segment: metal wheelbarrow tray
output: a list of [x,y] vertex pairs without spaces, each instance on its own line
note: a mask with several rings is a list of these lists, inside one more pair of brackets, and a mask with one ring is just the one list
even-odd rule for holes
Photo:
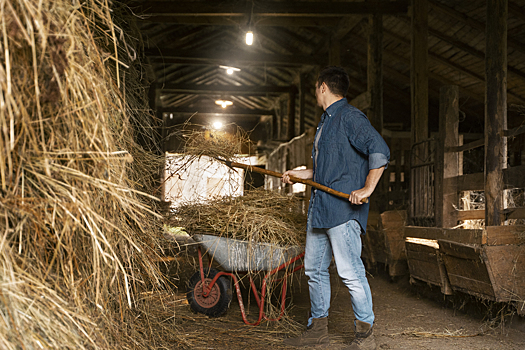
[[206,234],[194,234],[193,239],[201,245],[205,250],[225,271],[234,272],[270,271],[278,267],[292,258],[300,254],[304,250],[298,246],[292,246],[287,248],[273,244],[265,243],[257,243]]
[[[199,270],[192,276],[188,285],[187,294],[188,302],[194,311],[203,313],[211,317],[219,317],[227,311],[232,298],[231,284],[227,278],[228,276],[232,278],[236,291],[243,320],[247,325],[257,325],[263,320],[276,321],[280,319],[284,313],[287,282],[287,277],[305,266],[296,262],[304,257],[303,249],[298,246],[285,247],[266,243],[256,243],[203,233],[199,233],[192,236],[198,244]],[[264,312],[267,279],[271,276],[284,270],[284,276],[273,281],[282,281],[281,298],[281,311],[278,317],[274,319],[268,318]],[[252,323],[247,320],[238,280],[236,274],[247,273],[253,294],[259,308],[259,316],[257,321]],[[262,284],[261,293],[258,292],[250,272],[266,271]],[[216,261],[225,271],[221,271],[211,268],[212,261]],[[208,256],[208,268],[204,267],[202,247]]]

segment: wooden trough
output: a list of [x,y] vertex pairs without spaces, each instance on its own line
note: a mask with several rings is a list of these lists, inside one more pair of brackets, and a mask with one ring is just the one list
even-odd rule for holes
[[403,210],[395,210],[381,213],[378,218],[377,226],[369,227],[363,241],[364,248],[363,255],[368,268],[374,268],[378,262],[387,265],[390,277],[394,278],[408,273],[404,242],[405,238],[404,228],[406,223],[407,213]]
[[[438,228],[414,227],[406,227],[407,240],[406,244],[408,265],[412,279],[416,279],[440,286],[444,294],[451,294],[451,291],[461,291],[485,299],[500,302],[509,302],[516,305],[519,314],[525,314],[525,247],[524,243],[525,226],[494,226],[479,230],[444,229]],[[428,241],[437,242],[437,247],[411,241],[411,236],[424,242]]]

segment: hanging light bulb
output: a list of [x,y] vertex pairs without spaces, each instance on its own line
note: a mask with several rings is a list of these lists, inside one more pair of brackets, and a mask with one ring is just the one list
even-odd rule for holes
[[213,128],[217,130],[221,129],[223,127],[223,123],[219,121],[215,121],[212,125]]
[[215,102],[216,104],[222,106],[220,107],[225,108],[233,104],[233,102],[232,101],[224,100],[216,100]]
[[252,31],[247,31],[246,34],[246,44],[248,45],[252,45],[253,43],[254,36]]
[[230,66],[219,65],[219,68],[227,70],[226,71],[226,73],[230,75],[233,74],[233,73],[241,70],[242,69]]

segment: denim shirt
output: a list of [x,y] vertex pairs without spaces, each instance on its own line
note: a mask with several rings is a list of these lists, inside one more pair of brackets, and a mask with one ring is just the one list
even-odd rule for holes
[[[347,194],[364,187],[369,170],[387,166],[390,158],[390,152],[386,143],[378,132],[374,129],[365,115],[359,110],[351,105],[344,98],[329,106],[324,113],[317,129],[312,150],[313,166],[313,180],[316,182]],[[346,199],[318,190],[312,190],[309,209],[309,220],[313,228],[333,228],[352,219],[357,220],[365,232],[370,204],[353,205]]]

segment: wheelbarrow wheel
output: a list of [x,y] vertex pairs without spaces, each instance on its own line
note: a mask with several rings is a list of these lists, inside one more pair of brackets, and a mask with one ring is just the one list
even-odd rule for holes
[[[195,312],[202,313],[210,317],[219,317],[226,313],[232,299],[232,293],[229,280],[223,276],[219,277],[213,286],[209,294],[205,297],[203,294],[203,284],[199,270],[190,278],[187,291],[187,299],[190,306]],[[214,269],[210,268],[208,269],[204,269],[204,282],[207,286],[219,272]]]

